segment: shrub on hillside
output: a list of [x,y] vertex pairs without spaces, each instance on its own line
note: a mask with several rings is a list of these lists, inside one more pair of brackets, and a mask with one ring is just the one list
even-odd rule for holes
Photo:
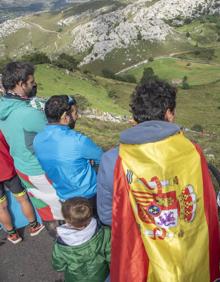
[[143,39],[142,35],[140,31],[138,31],[137,38],[138,41],[141,41]]
[[103,69],[102,72],[103,76],[106,78],[122,81],[124,82],[135,83],[137,82],[135,76],[131,75],[132,74],[122,75],[115,75],[115,73],[111,70],[107,69]]
[[184,20],[184,24],[189,24],[193,21],[192,20],[191,18],[187,18],[185,19]]
[[126,82],[135,83],[137,83],[136,77],[134,75],[128,74],[129,75],[125,75],[124,78]]
[[22,61],[26,61],[30,62],[34,64],[46,64],[51,63],[51,60],[50,59],[45,53],[41,52],[36,52],[34,53],[33,53],[22,56]]
[[87,74],[91,74],[92,73],[88,70],[87,69],[83,70],[83,73],[87,75]]
[[118,98],[117,92],[114,90],[109,90],[108,93],[108,97],[110,98],[114,98],[112,99]]
[[57,58],[57,59],[52,61],[52,64],[60,68],[62,68],[66,69],[70,71],[73,71],[77,69],[77,66],[79,62],[72,56],[64,53],[61,53]]
[[123,75],[123,76],[116,75],[114,79],[125,82],[132,83],[137,83],[137,81],[134,75],[128,74],[127,75]]
[[203,132],[203,128],[200,124],[196,124],[194,125],[193,125],[191,129],[198,132]]
[[197,48],[194,52],[195,55],[203,59],[210,60],[212,60],[215,56],[215,49],[211,48]]
[[155,75],[154,70],[150,67],[146,68],[144,68],[143,74],[141,80],[140,79],[140,84],[144,84],[146,82],[150,80],[154,80],[159,78],[157,77],[159,76]]
[[105,78],[115,79],[115,75],[113,71],[108,69],[104,69],[103,68],[102,73]]
[[82,109],[82,111],[90,107],[91,105],[91,103],[89,103],[88,99],[80,94],[77,93],[77,94],[72,95],[76,100],[78,106],[81,111]]
[[190,88],[188,81],[188,77],[186,76],[184,76],[182,80],[182,89],[185,89],[186,90]]

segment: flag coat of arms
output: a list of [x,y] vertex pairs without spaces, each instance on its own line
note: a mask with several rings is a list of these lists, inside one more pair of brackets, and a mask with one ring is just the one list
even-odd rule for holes
[[188,140],[181,132],[163,140],[151,143],[133,145],[121,144],[119,150],[119,156],[115,168],[112,223],[112,241],[111,282],[158,282],[162,281],[175,282],[214,282],[220,279],[219,265],[220,259],[220,246],[219,227],[215,193],[211,181],[205,159],[199,147]]

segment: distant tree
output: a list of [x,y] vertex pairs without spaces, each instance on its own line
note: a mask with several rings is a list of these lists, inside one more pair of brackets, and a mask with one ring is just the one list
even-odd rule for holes
[[142,39],[142,35],[140,31],[138,31],[137,38],[138,41],[141,41]]
[[196,56],[200,55],[200,51],[199,50],[195,50],[194,53]]
[[91,72],[88,70],[86,69],[82,71],[84,72],[82,73],[86,74],[90,74]]
[[202,4],[199,4],[197,8],[199,11],[202,11],[203,7]]
[[133,75],[129,74],[124,76],[126,82],[135,83],[137,83],[136,77]]
[[123,75],[123,76],[116,75],[115,78],[116,79],[120,81],[122,81],[130,83],[137,83],[137,81],[134,75],[128,74],[127,75]]
[[210,60],[212,60],[215,55],[215,49],[210,49],[212,48],[208,49],[208,47],[205,51],[206,55],[207,55],[207,59]]
[[194,53],[195,55],[200,57],[200,58],[208,60],[212,60],[215,56],[215,49],[211,48],[199,48],[195,50]]
[[72,56],[65,53],[61,53],[57,58],[57,59],[52,61],[52,64],[60,68],[62,68],[66,69],[70,71],[73,71],[77,69],[77,66],[79,62]]
[[51,63],[51,61],[47,55],[45,53],[41,52],[36,52],[32,53],[22,56],[22,60],[24,61],[28,61],[33,63],[34,64],[46,64]]
[[107,78],[114,79],[115,79],[115,75],[113,71],[108,69],[103,69],[102,72],[103,76]]
[[191,18],[187,18],[184,20],[184,24],[189,24],[193,21],[192,20]]
[[154,70],[150,67],[146,68],[144,68],[143,74],[141,80],[140,79],[140,84],[144,84],[146,82],[150,80],[154,80],[158,78],[156,74],[155,76]]

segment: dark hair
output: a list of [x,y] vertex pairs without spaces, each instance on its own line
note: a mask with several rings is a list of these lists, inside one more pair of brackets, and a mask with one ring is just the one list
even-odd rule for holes
[[139,123],[146,121],[155,120],[164,120],[166,111],[169,109],[173,112],[176,106],[176,97],[177,89],[165,81],[157,79],[153,79],[148,81],[143,84],[137,86],[131,98],[131,103],[130,105],[134,120]]
[[62,213],[64,218],[68,223],[74,227],[78,227],[79,228],[88,225],[92,217],[93,213],[92,207],[88,199],[80,197],[74,197],[76,198],[69,199],[65,201],[62,205]]
[[8,63],[3,69],[2,76],[2,84],[6,92],[15,88],[18,83],[21,82],[26,83],[30,75],[34,75],[35,69],[33,64],[28,62],[10,62],[12,63]]
[[45,105],[45,112],[47,119],[49,123],[58,122],[60,121],[60,119],[64,112],[68,112],[67,113],[71,110],[72,105],[76,105],[76,101],[73,97],[66,95],[54,95],[56,96],[51,96],[47,101]]

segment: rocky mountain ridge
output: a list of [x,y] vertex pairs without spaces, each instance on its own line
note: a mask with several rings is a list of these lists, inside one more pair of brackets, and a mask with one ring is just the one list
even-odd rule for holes
[[[81,64],[88,64],[98,59],[104,59],[106,55],[115,49],[126,48],[136,44],[140,41],[162,42],[166,40],[168,36],[179,38],[173,25],[182,25],[187,20],[195,19],[203,15],[220,13],[220,0],[139,0],[131,4],[124,4],[118,7],[114,4],[121,1],[112,1],[107,4],[103,0],[103,6],[98,8],[84,10],[80,12],[71,14],[69,13],[61,12],[62,16],[56,23],[57,27],[60,31],[57,35],[58,39],[62,39],[62,34],[65,38],[68,36],[67,48],[75,53],[81,53],[85,54]],[[24,18],[20,18],[13,20],[8,20],[0,25],[0,41],[8,36],[24,28],[30,31],[33,25]],[[39,32],[44,30],[42,28]]]
[[174,33],[174,29],[167,22],[169,21],[181,25],[185,19],[191,19],[199,17],[200,15],[220,12],[220,1],[212,0],[187,0],[183,1],[177,0],[161,0],[157,1],[141,0],[122,9],[101,15],[86,23],[78,26],[72,30],[72,36],[73,38],[72,47],[79,52],[83,52],[89,49],[91,49],[90,53],[84,59],[82,63],[86,64],[96,59],[103,59],[107,53],[111,52],[114,48],[126,48],[130,45],[134,44],[139,40],[160,41],[164,41],[168,35],[172,35]]
[[84,3],[89,1],[91,0],[46,0],[48,1],[40,0],[18,0],[20,1],[12,0],[1,0],[0,3],[0,23],[1,23],[7,20],[16,18],[17,17],[24,16],[32,13],[41,12],[47,10],[52,10],[50,11],[63,9],[67,7],[73,3]]
[[71,3],[73,3],[86,2],[90,0],[46,0],[48,1],[40,0],[18,0],[20,1],[12,0],[1,0],[0,4],[0,8],[17,7],[25,7],[31,5],[36,5],[43,4],[44,6],[48,6],[54,3],[56,4],[56,3],[60,2],[60,4]]

